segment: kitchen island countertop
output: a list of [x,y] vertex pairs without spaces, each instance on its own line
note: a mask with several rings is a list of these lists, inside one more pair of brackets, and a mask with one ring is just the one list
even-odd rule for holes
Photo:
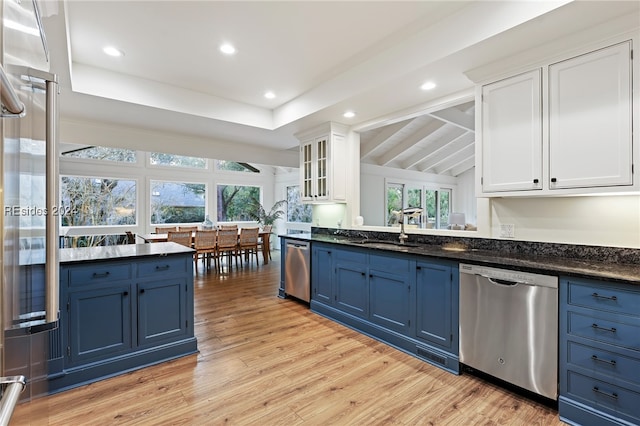
[[[514,251],[467,248],[461,247],[454,242],[442,244],[434,244],[411,242],[401,245],[392,240],[377,240],[373,238],[354,237],[326,234],[303,233],[282,235],[279,237],[315,242],[321,242],[368,249],[427,256],[495,267],[506,267],[538,273],[563,275],[587,278],[603,279],[640,285],[640,263],[625,263],[557,256],[524,254]],[[509,240],[509,243],[528,244],[521,241],[515,242]],[[589,250],[592,246],[586,246],[584,250]]]
[[174,254],[194,252],[192,249],[173,242],[162,242],[164,243],[144,244],[131,244],[107,246],[72,248],[66,248],[60,249],[59,256],[59,260],[61,264],[70,263],[75,263],[91,261],[110,260],[117,258],[126,258],[150,256],[162,256]]

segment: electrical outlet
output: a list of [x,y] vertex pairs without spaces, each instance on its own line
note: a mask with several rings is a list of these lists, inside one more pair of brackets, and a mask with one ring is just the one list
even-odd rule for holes
[[500,237],[503,238],[514,238],[515,234],[515,228],[514,224],[500,224]]

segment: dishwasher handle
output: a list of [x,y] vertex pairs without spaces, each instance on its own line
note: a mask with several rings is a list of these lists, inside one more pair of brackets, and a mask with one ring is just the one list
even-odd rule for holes
[[521,284],[525,284],[525,285],[529,284],[527,282],[519,281],[514,281],[495,278],[487,275],[481,274],[475,274],[475,275],[485,279],[492,283],[492,284],[504,286],[515,286]]
[[294,243],[288,242],[287,244],[287,248],[291,247],[292,248],[298,249],[307,250],[309,249],[309,245],[304,243]]

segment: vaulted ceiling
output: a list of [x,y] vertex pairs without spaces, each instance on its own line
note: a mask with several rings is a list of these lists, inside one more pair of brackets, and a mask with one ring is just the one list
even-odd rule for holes
[[[639,2],[593,1],[350,1],[139,1],[61,0],[41,2],[45,27],[51,51],[51,69],[58,74],[62,88],[61,115],[63,122],[92,122],[154,132],[172,142],[192,138],[202,147],[223,145],[243,149],[249,162],[252,154],[273,151],[274,166],[295,166],[297,161],[295,133],[328,121],[342,122],[361,133],[361,158],[366,163],[456,176],[473,165],[474,123],[473,86],[466,72],[541,46],[553,46],[558,38],[587,31],[601,23],[640,14]],[[126,53],[120,58],[108,58],[101,49],[111,43]],[[222,42],[232,42],[238,50],[234,56],[223,56],[217,49]],[[186,144],[163,142],[163,149],[180,151]],[[429,91],[419,90],[424,81],[434,81],[436,88]],[[272,100],[262,96],[269,89],[277,95]],[[356,112],[353,118],[342,117],[347,109]]]

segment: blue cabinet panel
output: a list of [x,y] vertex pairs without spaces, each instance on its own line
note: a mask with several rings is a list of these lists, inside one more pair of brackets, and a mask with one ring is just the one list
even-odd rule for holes
[[333,300],[333,291],[334,273],[332,253],[332,249],[321,246],[317,247],[312,245],[312,282],[311,280],[312,289],[311,294],[313,298],[324,303],[331,304]]
[[632,349],[640,350],[640,323],[639,319],[614,317],[610,318],[599,312],[595,313],[579,312],[570,311],[568,314],[568,325],[567,332],[573,335]]
[[186,303],[188,286],[185,279],[171,279],[138,284],[138,335],[139,345],[149,345],[188,334],[187,333]]
[[437,263],[418,261],[416,267],[417,271],[416,288],[417,317],[416,332],[416,337],[445,348],[452,348],[453,344],[453,315],[452,308],[454,287],[452,283],[453,275],[451,266]]
[[601,311],[607,311],[630,315],[636,315],[640,314],[640,292],[636,292],[613,285],[608,285],[604,287],[600,284],[594,282],[575,280],[567,280],[568,297],[567,303],[574,306],[580,306]]
[[164,257],[160,259],[147,260],[142,261],[137,264],[138,271],[137,276],[140,277],[154,277],[163,278],[172,275],[184,275],[187,271],[188,267],[187,263],[192,261],[191,259],[183,257]]
[[409,266],[411,262],[407,259],[392,257],[371,256],[369,272],[370,312],[371,321],[392,330],[411,335],[411,320],[413,313],[410,302],[414,299],[413,289],[409,275]]
[[590,373],[616,382],[623,381],[632,382],[628,385],[636,384],[640,386],[640,358],[635,358],[629,355],[621,354],[619,349],[610,347],[604,350],[601,346],[587,345],[572,341],[567,341],[567,363],[571,364],[574,369],[578,370],[582,369]]
[[103,289],[73,292],[69,296],[69,344],[70,348],[69,359],[69,365],[74,365],[128,351],[132,348],[133,344],[131,332],[131,301],[130,284],[124,284]]
[[369,296],[368,291],[366,265],[351,263],[345,263],[338,260],[335,267],[336,273],[336,282],[335,303],[338,307],[346,312],[362,317],[367,317],[368,313],[368,300]]

